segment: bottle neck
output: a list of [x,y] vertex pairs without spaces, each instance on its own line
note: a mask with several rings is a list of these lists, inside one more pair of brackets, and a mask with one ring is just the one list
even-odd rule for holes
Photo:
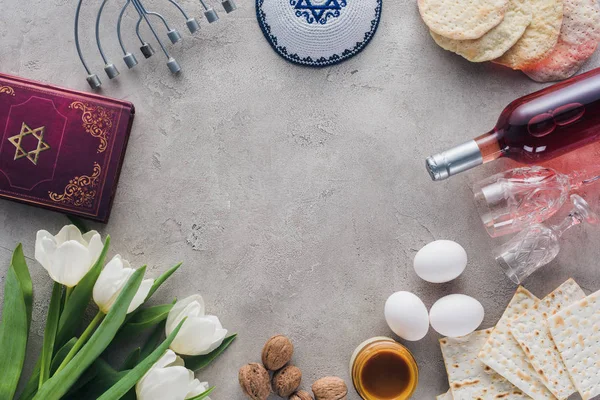
[[447,179],[448,177],[470,169],[498,158],[504,154],[501,149],[500,142],[501,135],[498,130],[493,130],[485,134],[446,151],[430,157],[426,160],[426,165],[432,179],[436,181]]
[[475,142],[480,149],[483,161],[484,164],[495,160],[505,155],[505,153],[501,144],[502,132],[494,128],[493,130],[474,139]]

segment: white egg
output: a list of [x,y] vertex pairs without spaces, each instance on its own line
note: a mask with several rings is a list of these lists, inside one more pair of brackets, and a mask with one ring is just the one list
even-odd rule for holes
[[470,334],[478,328],[484,319],[484,309],[480,302],[472,297],[461,294],[452,294],[439,299],[431,308],[429,315],[431,325],[433,329],[442,335],[450,337],[460,337]]
[[390,328],[395,334],[404,339],[410,341],[417,341],[425,337],[429,329],[429,321],[427,309],[421,299],[412,293],[404,291],[393,293],[387,300],[385,306],[385,318]]
[[414,269],[418,276],[424,280],[433,283],[441,283],[448,282],[456,278],[462,274],[467,264],[467,253],[461,245],[455,242],[448,240],[437,240],[426,245],[418,251],[414,259]]

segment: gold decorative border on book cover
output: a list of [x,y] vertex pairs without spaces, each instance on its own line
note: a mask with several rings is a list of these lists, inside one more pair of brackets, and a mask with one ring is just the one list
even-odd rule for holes
[[98,181],[101,173],[101,166],[96,162],[94,162],[93,173],[89,176],[85,175],[77,176],[70,180],[64,190],[64,194],[60,194],[49,191],[48,193],[51,200],[55,202],[74,206],[78,207],[93,208],[94,200],[96,196],[97,192]]
[[4,86],[0,85],[0,94],[7,94],[13,96],[15,96],[15,92],[13,88],[9,86]]
[[97,152],[101,153],[106,150],[110,131],[113,125],[113,120],[115,116],[114,112],[103,107],[99,106],[94,106],[78,101],[76,101],[70,104],[69,108],[83,111],[82,120],[84,129],[94,137],[98,138],[100,141]]

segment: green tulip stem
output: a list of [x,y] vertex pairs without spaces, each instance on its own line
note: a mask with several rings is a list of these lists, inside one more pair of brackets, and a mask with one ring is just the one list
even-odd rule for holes
[[64,303],[66,304],[67,303],[74,288],[75,287],[66,287],[65,299]]
[[98,326],[102,321],[106,315],[102,311],[98,311],[96,315],[74,345],[55,372],[55,374],[59,372],[66,367],[66,366],[75,356],[79,351],[86,343]]

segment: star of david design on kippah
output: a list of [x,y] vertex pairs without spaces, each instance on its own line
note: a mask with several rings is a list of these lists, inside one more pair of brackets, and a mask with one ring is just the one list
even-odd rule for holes
[[337,64],[358,54],[366,47],[376,33],[381,17],[383,0],[255,0],[257,20],[266,39],[276,53],[288,61],[304,66],[321,67]]
[[314,22],[322,24],[326,24],[329,18],[335,18],[339,17],[341,9],[346,6],[346,0],[290,0],[290,3],[296,11],[296,16],[301,17],[305,17],[308,23],[310,24]]
[[[25,157],[35,165],[37,165],[40,153],[50,149],[50,147],[44,140],[45,127],[43,126],[32,130],[24,121],[19,134],[8,138],[8,141],[16,147],[14,159],[15,160]],[[27,151],[23,148],[21,143],[24,137],[29,135],[35,137],[38,141],[36,149],[29,151]]]

